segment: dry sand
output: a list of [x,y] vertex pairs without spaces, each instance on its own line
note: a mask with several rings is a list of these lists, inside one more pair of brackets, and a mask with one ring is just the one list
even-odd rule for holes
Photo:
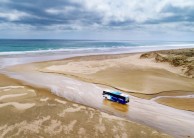
[[186,109],[190,111],[194,112],[194,98],[161,98],[155,101],[158,101],[156,102],[166,105],[179,109],[184,110]]
[[59,73],[79,78],[90,82],[97,83],[113,87],[124,91],[140,93],[147,94],[153,94],[158,93],[163,91],[180,90],[190,91],[194,90],[194,80],[178,75],[182,73],[180,68],[175,68],[171,66],[167,63],[162,63],[160,64],[156,63],[149,59],[139,59],[140,54],[136,54],[134,55],[127,55],[129,56],[118,58],[116,54],[114,59],[105,59],[102,55],[102,59],[100,59],[100,55],[96,61],[96,56],[91,56],[82,60],[82,58],[78,61],[67,61],[62,64],[61,61],[56,61],[51,63],[51,65],[45,67],[39,70],[44,72],[48,72]]
[[100,112],[97,110],[81,105],[76,104],[65,100],[57,96],[51,94],[48,90],[33,88],[29,86],[25,85],[18,81],[9,78],[3,75],[0,75],[0,95],[1,96],[0,103],[0,137],[50,137],[84,137],[88,138],[93,137],[143,137],[164,138],[171,137],[167,135],[154,130],[148,127],[113,116]]

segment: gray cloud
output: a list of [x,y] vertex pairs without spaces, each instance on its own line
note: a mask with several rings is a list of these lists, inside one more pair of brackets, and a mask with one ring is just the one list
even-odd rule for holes
[[[89,12],[85,11],[81,5],[74,3],[70,3],[69,1],[55,0],[53,3],[53,0],[39,0],[35,2],[33,1],[30,2],[25,0],[21,0],[13,1],[15,0],[11,0],[8,2],[3,4],[3,6],[0,10],[0,22],[6,22],[20,24],[24,24],[41,27],[40,26],[61,25],[68,25],[72,24],[83,25],[90,25],[96,23],[100,23],[101,19],[101,17],[96,14],[94,13],[96,12]],[[67,7],[68,8],[72,6],[72,10],[67,11]]]
[[15,29],[23,29],[21,28],[32,30],[53,30],[57,31],[66,30],[96,30],[105,29],[109,30],[113,29],[118,30],[151,30],[159,30],[160,28],[168,30],[177,30],[177,25],[180,29],[180,31],[194,31],[193,23],[194,24],[194,0],[163,0],[165,1],[157,0],[127,0],[123,1],[115,0],[61,0],[35,0],[37,1],[29,0],[2,0],[0,10],[0,31],[2,28]]

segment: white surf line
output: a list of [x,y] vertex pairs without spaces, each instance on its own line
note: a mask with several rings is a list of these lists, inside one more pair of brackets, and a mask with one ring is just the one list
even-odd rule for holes
[[193,95],[189,95],[175,96],[160,96],[150,99],[151,101],[155,101],[161,98],[194,98],[194,93]]
[[[180,138],[189,136],[194,138],[194,131],[192,130],[194,126],[194,113],[192,112],[177,109],[162,105],[150,100],[142,99],[131,96],[129,104],[129,108],[127,113],[122,113],[118,111],[114,110],[108,110],[103,108],[103,100],[102,93],[103,89],[93,84],[80,81],[65,77],[65,76],[57,74],[35,72],[29,71],[31,72],[22,72],[9,74],[14,78],[25,81],[27,83],[40,87],[47,88],[51,89],[52,93],[61,97],[63,97],[71,101],[95,108],[96,108],[102,111],[111,113],[117,116],[123,117],[133,121],[141,123],[151,127],[169,134],[175,137]],[[80,85],[74,85],[78,83]]]
[[0,101],[1,100],[14,97],[14,98],[17,97],[23,96],[29,94],[27,93],[24,93],[20,94],[14,94],[4,95],[0,97]]

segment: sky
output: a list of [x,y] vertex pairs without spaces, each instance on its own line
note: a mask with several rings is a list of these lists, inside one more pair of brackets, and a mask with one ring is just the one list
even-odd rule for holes
[[77,39],[112,40],[156,40],[179,41],[192,41],[194,37],[194,0],[0,0],[0,38],[29,39]]

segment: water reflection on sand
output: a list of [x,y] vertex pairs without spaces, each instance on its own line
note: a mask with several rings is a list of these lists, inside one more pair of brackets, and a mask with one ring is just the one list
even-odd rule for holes
[[108,110],[109,111],[110,110],[115,111],[119,112],[118,111],[126,113],[124,112],[128,112],[128,104],[122,104],[115,102],[105,99],[103,101],[103,107],[101,108]]

